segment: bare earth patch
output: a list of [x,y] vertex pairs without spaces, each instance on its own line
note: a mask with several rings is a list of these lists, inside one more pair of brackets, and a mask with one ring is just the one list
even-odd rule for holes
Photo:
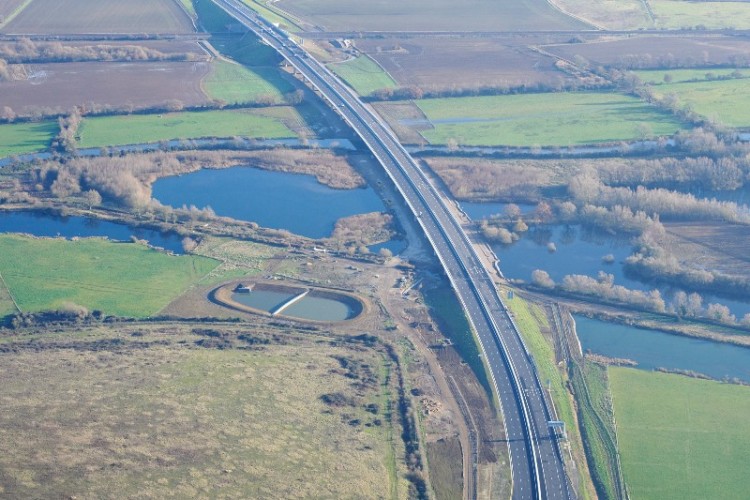
[[209,72],[210,63],[201,61],[197,62],[146,62],[142,63],[110,62],[58,63],[18,65],[23,68],[23,78],[0,82],[0,93],[3,97],[2,104],[9,106],[19,114],[32,114],[35,110],[68,111],[75,105],[87,108],[108,106],[138,108],[159,105],[176,98],[185,105],[197,105],[209,102],[201,87],[201,80]]
[[522,45],[510,45],[505,39],[451,38],[422,38],[404,39],[386,38],[382,39],[366,39],[356,41],[357,47],[371,56],[394,78],[402,85],[415,85],[426,89],[455,90],[478,88],[483,86],[502,87],[530,86],[539,83],[547,85],[560,85],[570,78],[555,67],[555,59],[538,53]]

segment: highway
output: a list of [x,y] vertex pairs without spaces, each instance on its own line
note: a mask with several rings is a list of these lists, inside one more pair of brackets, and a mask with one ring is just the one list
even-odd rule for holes
[[549,410],[544,390],[539,380],[532,360],[488,273],[467,236],[421,168],[404,149],[388,126],[347,87],[324,66],[311,57],[284,33],[266,22],[237,0],[212,0],[281,54],[333,108],[337,110],[355,131],[382,165],[418,221],[442,265],[478,337],[502,411],[510,455],[514,499],[567,499],[576,497],[565,474],[558,441],[548,428],[547,422],[554,419]]

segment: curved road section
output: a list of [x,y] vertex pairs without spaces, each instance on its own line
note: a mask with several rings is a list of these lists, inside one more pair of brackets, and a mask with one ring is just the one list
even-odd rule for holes
[[514,499],[569,499],[575,497],[566,475],[556,436],[547,423],[553,419],[533,362],[521,339],[515,324],[505,308],[490,276],[483,266],[465,232],[446,206],[427,176],[401,145],[389,127],[348,88],[323,65],[311,57],[286,34],[258,16],[238,0],[212,0],[281,54],[343,117],[361,138],[381,164],[418,220],[441,263],[478,337],[502,409],[510,456]]

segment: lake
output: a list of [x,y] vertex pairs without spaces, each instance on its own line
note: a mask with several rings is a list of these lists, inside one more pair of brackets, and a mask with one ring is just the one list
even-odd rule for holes
[[336,221],[341,218],[353,215],[386,210],[383,202],[371,188],[344,190],[333,189],[321,184],[312,176],[269,171],[247,167],[234,167],[225,169],[205,169],[189,174],[159,179],[153,184],[153,197],[166,205],[177,207],[194,205],[199,208],[211,207],[217,215],[257,223],[262,227],[288,230],[296,234],[312,238],[322,238],[330,236]]

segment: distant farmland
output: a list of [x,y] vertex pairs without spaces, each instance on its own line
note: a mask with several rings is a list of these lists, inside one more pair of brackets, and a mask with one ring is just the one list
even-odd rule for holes
[[630,38],[599,41],[588,43],[573,43],[546,45],[545,50],[561,57],[571,59],[579,55],[595,64],[610,65],[620,65],[632,68],[662,68],[677,64],[683,66],[727,65],[738,59],[747,60],[750,52],[750,41],[741,38],[725,36],[705,37],[685,37],[635,36]]
[[542,0],[510,0],[457,2],[453,0],[414,0],[407,2],[400,0],[385,0],[381,2],[343,2],[339,0],[282,0],[276,6],[327,30],[400,31],[456,30],[463,31],[509,31],[583,29],[589,26],[561,13]]
[[533,85],[537,83],[560,84],[571,78],[555,67],[555,59],[532,51],[524,46],[505,45],[508,41],[499,39],[425,38],[403,39],[387,38],[357,40],[356,45],[376,60],[402,85],[414,85],[426,88],[475,88],[483,86],[508,86]]
[[38,33],[51,34],[99,33],[188,33],[194,31],[191,19],[173,0],[51,0],[35,0],[1,31],[8,33],[34,34]]
[[209,71],[209,62],[159,62],[126,63],[112,62],[56,63],[31,65],[27,80],[0,81],[0,93],[3,97],[2,104],[12,107],[17,113],[26,114],[36,109],[45,108],[49,110],[66,112],[74,106],[86,106],[93,104],[101,106],[132,107],[138,108],[159,105],[175,99],[188,106],[203,104],[209,101],[201,88],[201,81]]
[[672,115],[662,112],[632,97],[609,93],[581,92],[577,93],[555,93],[437,99],[427,99],[415,101],[435,128],[422,131],[422,135],[433,144],[447,144],[452,138],[462,145],[485,146],[499,145],[518,146],[563,146],[636,139],[644,126],[653,135],[670,135],[682,128]]

